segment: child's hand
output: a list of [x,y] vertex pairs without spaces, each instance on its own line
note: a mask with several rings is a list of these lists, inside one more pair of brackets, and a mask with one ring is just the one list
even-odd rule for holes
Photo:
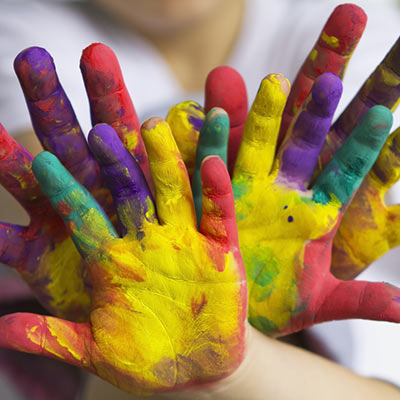
[[[29,227],[2,224],[0,228],[0,261],[8,266],[16,268],[30,286],[42,305],[52,314],[75,321],[87,320],[90,308],[90,291],[91,283],[81,257],[74,247],[61,221],[40,189],[31,171],[32,156],[11,138],[2,126],[0,132],[1,149],[0,168],[0,182],[27,211],[31,219]],[[14,65],[24,93],[35,131],[45,150],[53,152],[80,183],[84,185],[101,204],[111,218],[115,215],[112,199],[101,176],[99,166],[90,151],[71,105],[58,79],[52,58],[44,49],[33,47],[23,51],[17,56]],[[149,176],[148,160],[140,134],[138,119],[123,80],[117,59],[109,47],[96,43],[83,51],[81,66],[90,102],[93,121],[110,123],[114,127],[126,146],[138,161],[145,172]]]
[[75,244],[86,263],[93,284],[90,322],[80,324],[32,314],[13,314],[0,319],[0,346],[57,358],[89,370],[119,387],[133,393],[150,393],[181,388],[217,380],[233,372],[240,364],[244,356],[247,301],[246,280],[238,245],[233,196],[229,176],[223,162],[216,157],[207,158],[202,164],[203,196],[203,216],[201,222],[201,234],[197,230],[196,219],[188,176],[167,123],[156,118],[147,122],[142,131],[149,157],[156,196],[156,212],[151,195],[138,165],[121,143],[113,130],[108,125],[97,125],[91,132],[89,138],[90,147],[98,160],[113,197],[123,237],[118,234],[96,201],[62,166],[57,159],[49,153],[42,153],[34,160],[33,169],[42,188],[65,223]]
[[[317,78],[310,94],[299,113],[293,121],[289,132],[277,155],[275,148],[282,112],[289,89],[287,81],[280,75],[269,75],[262,83],[247,120],[232,181],[241,248],[246,269],[249,286],[249,320],[257,328],[270,335],[281,335],[290,333],[322,321],[347,318],[366,318],[400,321],[400,290],[385,284],[373,284],[365,282],[340,282],[329,273],[332,241],[342,214],[355,191],[370,168],[387,136],[392,122],[391,112],[383,107],[375,107],[354,131],[351,137],[336,154],[332,161],[319,176],[315,184],[308,190],[316,163],[342,91],[340,79],[332,74],[325,74]],[[222,149],[227,133],[227,123],[223,121],[224,115],[209,112],[200,134],[197,157],[208,156],[213,148],[209,143],[218,144]],[[218,128],[214,127],[219,120]]]

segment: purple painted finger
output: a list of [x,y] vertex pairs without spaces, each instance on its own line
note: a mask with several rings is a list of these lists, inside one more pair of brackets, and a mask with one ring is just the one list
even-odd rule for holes
[[52,57],[45,49],[38,47],[31,47],[21,52],[14,61],[14,67],[24,93],[35,132],[43,147],[57,156],[65,167],[71,172],[80,183],[90,189],[95,186],[99,175],[95,160],[90,153],[85,139],[70,102],[58,79]]
[[90,148],[95,156],[100,166],[103,175],[112,194],[123,236],[129,231],[135,230],[139,239],[142,231],[142,226],[145,219],[150,222],[154,221],[156,217],[152,197],[143,173],[139,165],[130,153],[124,146],[116,133],[112,127],[106,124],[98,124],[90,131],[88,139]]
[[340,79],[334,73],[325,73],[316,79],[309,95],[302,106],[302,110],[297,115],[289,128],[285,141],[281,147],[278,155],[280,168],[279,175],[279,179],[283,180],[299,190],[306,190],[309,184],[323,144],[326,136],[330,128],[333,116],[339,102],[342,92],[342,84]]
[[321,155],[321,169],[326,165],[369,110],[376,105],[383,105],[393,111],[397,108],[400,97],[400,39],[398,39],[384,59],[378,66],[365,82],[351,102],[337,120],[333,126],[329,133]]

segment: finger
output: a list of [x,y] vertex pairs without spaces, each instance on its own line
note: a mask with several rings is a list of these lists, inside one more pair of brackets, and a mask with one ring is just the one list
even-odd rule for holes
[[319,203],[325,204],[336,198],[342,204],[347,204],[374,163],[388,135],[392,125],[393,119],[390,110],[382,106],[375,106],[370,110],[345,143],[337,152],[330,162],[324,169],[319,176],[314,186],[313,200]]
[[344,75],[347,65],[362,35],[366,25],[367,17],[363,10],[359,7],[353,4],[343,4],[335,8],[325,25],[316,43],[304,62],[294,81],[284,112],[279,140],[279,146],[282,141],[292,120],[310,91],[314,81],[318,76],[326,72],[331,72],[338,76],[342,79]]
[[229,174],[223,161],[217,156],[208,156],[203,161],[201,167],[201,177],[203,190],[202,215],[200,229],[203,234],[221,243],[226,244],[228,248],[239,248],[238,235],[236,223],[233,192]]
[[0,223],[0,263],[4,264],[10,267],[17,268],[22,267],[28,257],[26,246],[25,235],[27,228],[11,224],[5,223]]
[[322,166],[326,165],[338,149],[369,110],[372,107],[376,105],[382,105],[394,111],[397,107],[400,97],[400,39],[398,39],[385,58],[365,82],[359,91],[334,124],[328,135],[326,144],[323,149],[321,160]]
[[62,163],[76,178],[79,182],[89,188],[93,187],[98,178],[98,168],[92,156],[88,150],[87,144],[70,102],[58,79],[52,57],[45,49],[38,47],[31,47],[21,52],[14,61],[14,67],[22,88],[30,114],[34,130],[44,149],[49,151],[56,155]]
[[237,178],[241,176],[265,175],[269,174],[274,161],[276,142],[278,136],[282,113],[290,88],[289,82],[283,75],[277,74],[270,74],[262,81],[246,122],[233,176]]
[[145,219],[150,222],[154,221],[156,217],[152,197],[143,174],[138,164],[129,152],[123,145],[113,128],[106,124],[97,124],[90,132],[88,137],[89,145],[99,164],[103,175],[112,194],[120,225],[123,236],[129,231],[134,231],[138,237],[142,234],[142,227]]
[[95,43],[83,50],[80,66],[89,100],[91,111],[92,122],[93,126],[99,123],[106,123],[112,126],[115,130],[125,146],[136,159],[145,175],[147,181],[151,183],[151,179],[148,161],[146,152],[140,132],[140,124],[134,107],[127,89],[125,85],[120,67],[116,56],[110,48],[100,43]]
[[0,347],[48,357],[56,359],[90,371],[95,372],[91,362],[91,358],[92,354],[88,353],[93,349],[92,341],[93,342],[89,323],[76,323],[52,317],[26,313],[16,313],[7,315],[0,318]]
[[32,168],[40,186],[64,222],[74,242],[81,254],[85,257],[89,255],[95,255],[98,250],[105,242],[117,237],[117,233],[99,205],[84,187],[80,185],[62,165],[55,156],[47,152],[42,152],[34,159]]
[[399,128],[390,135],[371,170],[370,175],[372,182],[378,187],[384,190],[387,190],[395,184],[400,178],[400,128]]
[[193,196],[197,217],[197,221],[201,220],[202,201],[201,166],[202,161],[209,156],[215,155],[221,158],[224,163],[227,164],[227,149],[229,133],[229,118],[227,113],[221,108],[214,108],[208,113],[205,121],[201,129],[196,154],[196,165],[194,174],[192,180],[192,186]]
[[242,77],[236,70],[228,66],[221,66],[214,69],[208,74],[205,87],[205,112],[208,113],[212,108],[219,107],[223,109],[228,113],[230,121],[230,129],[228,147],[228,170],[232,173],[241,141],[242,135],[248,112],[248,103],[246,86]]
[[342,93],[342,84],[340,79],[335,75],[331,73],[326,73],[316,78],[316,79],[307,100],[303,104],[301,112],[293,119],[293,122],[286,135],[286,139],[280,148],[278,153],[279,165],[279,174],[278,178],[296,189],[304,190],[308,187],[324,141],[330,127],[332,119]]
[[400,322],[400,289],[386,283],[375,283],[360,281],[337,281],[338,283],[323,303],[316,317],[316,322],[321,322],[333,320],[338,320],[354,318],[383,321]]
[[179,226],[189,226],[196,227],[196,218],[189,178],[185,167],[167,122],[159,118],[151,118],[144,123],[142,127],[142,135],[145,143],[149,158],[152,177],[154,183],[156,196],[156,208],[159,221],[163,224],[169,224]]
[[177,145],[190,177],[194,174],[196,151],[199,133],[205,118],[204,112],[202,108],[198,103],[191,101],[185,101],[170,108],[166,120],[170,127]]
[[22,206],[32,217],[38,209],[46,205],[46,200],[32,172],[32,155],[27,151],[8,134],[4,127],[0,123],[0,183]]

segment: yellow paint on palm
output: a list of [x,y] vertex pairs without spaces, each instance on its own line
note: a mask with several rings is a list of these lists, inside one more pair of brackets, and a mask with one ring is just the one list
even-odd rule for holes
[[[101,266],[102,279],[107,285],[96,286],[93,299],[93,311],[91,317],[94,338],[105,361],[115,366],[115,370],[146,382],[147,388],[169,387],[186,383],[197,372],[185,370],[190,365],[197,365],[202,377],[221,375],[220,365],[232,365],[232,349],[239,344],[238,320],[243,312],[240,308],[241,286],[234,257],[228,252],[222,260],[223,268],[217,270],[213,259],[208,256],[214,252],[205,238],[201,238],[194,228],[184,229],[177,238],[177,229],[169,225],[161,226],[145,222],[144,227],[145,234],[140,243],[128,236],[123,239],[110,242],[104,250],[108,257]],[[117,374],[113,377],[109,368],[100,364],[96,368],[100,376],[112,381],[117,380]],[[157,266],[156,270],[142,267]],[[205,336],[200,332],[209,332]]]
[[[54,249],[48,248],[46,252],[40,257],[40,263],[37,272],[49,281],[45,286],[45,291],[51,298],[49,304],[54,313],[59,315],[63,314],[62,310],[67,310],[71,315],[76,309],[76,315],[85,315],[90,308],[90,297],[88,292],[85,288],[85,281],[87,285],[88,279],[87,272],[81,257],[70,238],[67,238],[56,245]],[[36,277],[39,283],[41,281],[40,277]]]
[[274,173],[268,177],[250,181],[243,178],[234,180],[235,206],[238,223],[239,237],[248,279],[249,291],[249,314],[250,320],[255,317],[265,317],[277,330],[286,327],[297,308],[298,298],[298,281],[303,271],[304,250],[308,240],[318,239],[330,231],[335,225],[339,203],[332,202],[327,205],[317,204],[310,200],[311,193],[303,193],[280,186],[275,180],[277,171],[274,167]]

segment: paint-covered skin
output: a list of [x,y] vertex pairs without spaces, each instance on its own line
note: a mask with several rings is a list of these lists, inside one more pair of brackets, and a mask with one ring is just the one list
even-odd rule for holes
[[[81,257],[74,247],[61,221],[45,199],[31,171],[31,156],[9,136],[7,132],[1,128],[2,155],[0,162],[0,182],[22,205],[31,217],[31,224],[26,228],[3,223],[0,228],[0,261],[18,270],[43,306],[54,315],[74,321],[87,320],[89,313],[91,283]],[[38,47],[32,47],[21,52],[15,59],[14,67],[22,87],[35,131],[44,149],[56,155],[73,176],[91,192],[114,221],[115,214],[112,198],[101,176],[99,165],[91,154],[70,102],[59,81],[52,58],[46,50]],[[111,49],[101,44],[93,44],[83,51],[81,66],[91,107],[91,114],[94,122],[107,122],[114,126],[125,144],[148,174],[148,163],[139,130],[138,119],[123,80],[117,59]]]
[[205,117],[204,109],[197,103],[193,101],[184,101],[170,108],[166,120],[170,126],[176,142],[190,177],[192,176],[195,169],[196,150],[198,141],[199,133]]
[[293,123],[285,141],[275,157],[275,151],[281,116],[289,90],[289,83],[281,75],[269,75],[262,83],[247,120],[232,182],[235,198],[235,207],[239,233],[240,245],[246,269],[249,289],[249,306],[248,317],[251,324],[268,335],[279,336],[291,333],[320,322],[338,319],[353,318],[400,321],[400,290],[387,284],[356,281],[344,282],[337,279],[329,272],[332,241],[342,212],[375,160],[386,138],[392,123],[392,115],[386,107],[377,106],[371,110],[309,189],[312,174],[342,91],[340,79],[328,73],[317,78],[310,94]]
[[228,144],[228,170],[232,173],[241,141],[244,127],[246,121],[248,110],[248,105],[247,90],[243,79],[240,73],[233,68],[228,66],[220,66],[213,69],[207,76],[205,87],[205,112],[208,113],[214,108],[218,107],[224,109],[228,114],[230,122],[230,128]]
[[[398,221],[400,217],[399,206],[386,206],[384,199],[386,193],[400,178],[399,170],[400,160],[398,141],[398,130],[389,136],[374,166],[364,181],[344,215],[334,242],[332,258],[332,271],[339,279],[352,279],[390,249],[400,244],[398,232]],[[397,108],[400,97],[400,40],[398,40],[384,59],[363,85],[352,101],[335,123],[329,133],[319,161],[320,169],[327,164],[335,152],[344,142],[356,125],[374,104],[381,104],[389,108],[393,111]]]
[[238,245],[233,196],[229,175],[223,162],[217,157],[208,157],[202,164],[203,197],[203,217],[198,231],[188,175],[166,121],[154,118],[145,124],[142,132],[149,158],[156,195],[155,206],[143,177],[137,180],[141,173],[135,161],[125,151],[112,129],[105,125],[97,125],[90,133],[90,146],[107,176],[117,177],[120,172],[130,171],[110,186],[118,210],[119,220],[126,229],[126,236],[120,237],[98,204],[90,195],[62,166],[51,153],[42,153],[34,159],[33,169],[42,188],[64,221],[75,244],[86,261],[93,283],[90,323],[78,323],[32,314],[13,314],[0,318],[0,346],[32,353],[46,355],[78,366],[96,374],[122,389],[135,394],[146,394],[163,391],[171,391],[215,381],[232,373],[240,364],[244,356],[247,301],[246,277]]
[[80,321],[87,319],[90,302],[89,291],[89,280],[86,269],[67,232],[62,222],[42,192],[32,172],[32,156],[8,134],[0,124],[0,182],[24,208],[30,217],[30,224],[26,227],[4,223],[0,223],[0,262],[16,269],[29,285],[39,301],[50,313],[64,318]]
[[[230,127],[229,131],[228,154],[228,169],[231,174],[236,159],[248,110],[247,92],[244,81],[239,72],[232,68],[227,66],[219,66],[214,69],[208,74],[205,86],[205,113],[210,112],[214,108],[222,108],[228,113]],[[205,117],[204,112],[196,102],[186,101],[173,106],[169,111],[167,120],[171,127],[173,134],[188,170],[189,176],[193,175],[196,155],[199,133]]]
[[124,144],[139,164],[151,188],[152,186],[149,165],[143,141],[141,137],[139,120],[128,91],[125,85],[121,70],[116,56],[110,48],[100,43],[94,43],[87,47],[83,52],[81,57],[80,66],[89,100],[93,125],[100,123],[107,123],[113,127]]
[[202,202],[202,188],[200,172],[201,163],[208,155],[215,155],[221,158],[226,165],[227,163],[227,147],[230,129],[230,123],[228,115],[222,108],[213,108],[208,113],[204,123],[201,128],[196,153],[196,161],[195,170],[192,179],[192,189],[196,213],[199,222],[201,218]]
[[278,144],[282,142],[292,120],[308,95],[315,79],[322,74],[326,72],[332,72],[342,79],[352,55],[364,31],[367,20],[367,16],[361,8],[353,4],[343,4],[335,8],[322,30],[320,35],[316,43],[308,55],[298,73],[292,86],[283,114],[279,139]]

